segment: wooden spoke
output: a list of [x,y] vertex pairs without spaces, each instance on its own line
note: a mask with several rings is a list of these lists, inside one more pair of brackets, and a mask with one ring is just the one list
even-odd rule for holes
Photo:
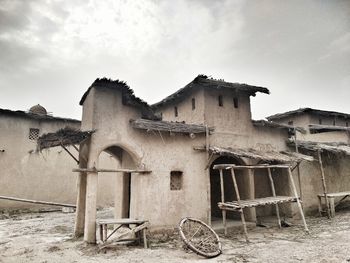
[[182,239],[189,249],[190,249],[196,253],[205,257],[210,258],[215,257],[221,254],[222,248],[220,241],[218,236],[213,229],[203,222],[197,219],[191,218],[185,218],[180,221],[179,228],[180,235]]

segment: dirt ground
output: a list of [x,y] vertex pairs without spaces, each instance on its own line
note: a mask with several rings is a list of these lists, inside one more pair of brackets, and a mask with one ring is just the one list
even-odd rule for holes
[[[80,240],[74,240],[71,236],[74,224],[74,214],[58,212],[42,213],[30,213],[14,215],[2,214],[0,222],[0,262],[42,262],[140,262],[240,262],[281,262],[285,263],[296,262],[338,263],[345,262],[350,262],[350,209],[338,212],[332,221],[326,218],[308,217],[307,221],[310,229],[310,235],[305,234],[299,225],[281,229],[274,227],[255,227],[249,230],[250,244],[246,244],[242,235],[236,230],[231,230],[229,236],[225,238],[220,234],[223,250],[221,255],[212,259],[206,259],[183,249],[183,244],[177,235],[170,237],[165,235],[150,236],[150,248],[146,249],[136,246],[119,245],[113,248],[101,249],[97,246],[86,245]],[[99,217],[107,216],[107,211],[99,212]]]

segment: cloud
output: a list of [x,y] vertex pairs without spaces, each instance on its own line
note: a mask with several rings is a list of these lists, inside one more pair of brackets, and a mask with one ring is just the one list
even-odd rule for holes
[[[261,117],[272,114],[276,111],[288,110],[300,103],[304,106],[314,103],[314,96],[337,99],[327,88],[332,85],[343,89],[348,84],[350,6],[347,1],[275,1],[185,0],[166,1],[162,0],[127,1],[122,0],[58,1],[41,0],[11,1],[0,0],[0,89],[8,91],[1,94],[0,103],[14,102],[13,109],[20,105],[8,96],[16,97],[7,88],[8,84],[29,89],[25,102],[42,103],[31,95],[40,92],[40,99],[49,102],[59,115],[80,117],[80,109],[77,105],[80,96],[96,77],[104,76],[126,80],[139,96],[152,103],[163,98],[188,83],[200,72],[230,81],[266,86],[272,90],[272,96],[258,96],[254,99],[253,112]],[[55,104],[60,94],[64,94],[65,107]],[[287,96],[294,99],[284,103],[278,103]],[[344,104],[338,106],[350,111]]]

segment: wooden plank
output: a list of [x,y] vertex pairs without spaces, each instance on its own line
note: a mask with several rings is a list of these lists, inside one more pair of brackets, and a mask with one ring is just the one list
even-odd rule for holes
[[[276,197],[275,186],[274,187],[274,182],[272,177],[271,168],[268,168],[268,175],[271,187],[271,189],[273,197]],[[278,225],[280,229],[281,227],[281,221],[280,217],[278,204],[276,202],[275,206],[277,219],[278,219]]]
[[[350,195],[350,191],[348,192],[343,192],[331,193],[327,193],[327,196],[330,197],[339,197],[346,196]],[[324,194],[318,194],[318,196],[320,196],[324,197]]]
[[97,224],[142,224],[149,221],[145,220],[138,219],[126,218],[122,218],[120,219],[105,219],[99,220],[98,219]]
[[42,201],[27,199],[13,197],[5,196],[0,196],[0,199],[12,201],[24,202],[29,203],[39,204],[46,205],[56,206],[67,207],[76,208],[76,205],[70,204],[60,203],[52,202]]
[[239,211],[241,216],[241,219],[244,231],[245,238],[247,243],[249,243],[249,241],[248,237],[246,224],[243,210],[240,204],[240,200],[241,202],[238,186],[236,180],[234,169],[232,167],[231,172],[231,174],[234,186],[235,192],[236,192],[237,202],[241,208],[240,209]]
[[91,172],[95,173],[102,172],[120,172],[125,173],[123,172],[130,173],[138,173],[142,174],[149,173],[153,172],[150,170],[142,170],[124,169],[106,169],[88,168],[75,168],[71,171],[76,172]]
[[291,166],[287,165],[257,165],[247,166],[243,165],[225,164],[216,164],[218,165],[214,165],[213,169],[249,169],[258,169],[275,168],[282,168],[287,169]]

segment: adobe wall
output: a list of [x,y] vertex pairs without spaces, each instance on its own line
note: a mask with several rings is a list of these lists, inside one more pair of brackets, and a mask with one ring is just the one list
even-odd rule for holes
[[[76,184],[77,174],[72,172],[73,168],[77,167],[75,161],[60,147],[51,148],[40,153],[35,153],[36,145],[36,140],[29,140],[28,136],[30,128],[36,128],[40,129],[40,135],[50,132],[54,132],[61,128],[68,126],[75,128],[80,128],[80,124],[71,122],[57,121],[44,122],[26,118],[7,116],[2,115],[0,119],[0,148],[6,152],[0,152],[0,165],[1,169],[0,182],[1,188],[0,195],[29,199],[76,204]],[[20,208],[38,208],[43,206],[28,203],[0,200],[0,209],[9,208],[17,209]],[[113,200],[111,195],[112,191],[108,190],[108,181],[102,179],[102,183],[106,188],[105,192],[101,192],[100,205],[112,204]],[[76,150],[72,147],[68,147],[70,151],[78,156]],[[106,163],[111,163],[108,158]]]
[[[137,109],[123,105],[120,92],[104,89],[92,89],[84,103],[83,126],[97,130],[92,136],[91,144],[90,165],[97,164],[99,153],[104,149],[110,146],[115,145],[120,147],[130,154],[133,160],[133,166],[143,169],[151,170],[152,174],[132,174],[131,191],[131,217],[149,219],[153,225],[161,226],[177,224],[182,217],[189,216],[206,219],[207,215],[207,184],[208,178],[204,170],[207,155],[193,150],[193,146],[203,145],[206,137],[198,135],[193,140],[187,135],[171,135],[167,133],[149,132],[132,128],[128,120],[140,118],[141,114]],[[170,190],[170,173],[173,170],[183,171],[183,186],[181,190]],[[116,205],[117,215],[120,208],[116,199]],[[128,165],[122,163],[123,168]]]
[[[204,95],[204,90],[200,89],[194,92],[184,100],[178,102],[174,102],[170,103],[165,106],[158,108],[157,112],[161,113],[163,120],[167,121],[180,122],[184,121],[189,124],[204,124],[205,120],[204,119],[205,104]],[[192,108],[192,99],[196,100],[195,101],[195,109]],[[175,107],[177,107],[178,117],[175,116]]]
[[[331,154],[326,154],[322,154],[322,159],[324,167],[325,173],[325,179],[328,193],[335,192],[350,191],[350,168],[348,164],[350,160],[350,157],[346,156],[335,156]],[[320,168],[318,162],[311,163],[301,163],[302,178],[302,182],[303,204],[306,212],[309,214],[317,213],[318,209],[318,203],[317,194],[323,193]]]

